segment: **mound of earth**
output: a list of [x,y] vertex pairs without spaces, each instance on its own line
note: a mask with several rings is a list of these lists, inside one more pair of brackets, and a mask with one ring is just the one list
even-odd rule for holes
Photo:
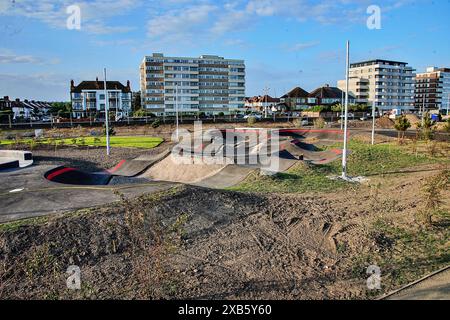
[[407,114],[405,115],[407,119],[408,119],[411,124],[414,129],[418,123],[420,123],[421,120],[420,119],[417,115],[413,114]]
[[377,128],[387,129],[391,129],[394,128],[394,121],[387,116],[384,116],[376,120],[376,124],[375,124]]

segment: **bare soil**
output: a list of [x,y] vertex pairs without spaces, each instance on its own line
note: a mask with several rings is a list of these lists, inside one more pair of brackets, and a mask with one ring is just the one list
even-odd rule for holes
[[[373,222],[380,219],[401,227],[419,231],[424,227],[417,220],[417,212],[422,206],[420,188],[427,178],[437,173],[434,166],[404,174],[371,177],[370,184],[355,186],[336,193],[281,195],[249,194],[184,186],[159,195],[152,195],[110,206],[52,217],[45,221],[32,221],[15,226],[3,227],[0,237],[0,298],[67,299],[115,298],[120,299],[197,299],[365,299],[374,295],[366,287],[366,268],[370,262],[361,258],[390,253],[398,256],[404,254],[417,263],[414,267],[422,273],[432,271],[436,266],[413,255],[421,249],[396,246],[396,238],[372,229]],[[72,264],[81,268],[82,289],[74,292],[66,288],[67,268]],[[398,271],[393,267],[383,271],[383,290],[387,291],[399,285],[394,279]],[[443,195],[445,209],[450,207],[450,190]],[[449,263],[444,251],[442,264]],[[446,230],[436,229],[436,235]]]

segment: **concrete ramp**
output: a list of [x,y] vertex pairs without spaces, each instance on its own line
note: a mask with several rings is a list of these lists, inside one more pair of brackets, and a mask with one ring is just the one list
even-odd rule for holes
[[162,153],[155,156],[141,156],[137,158],[129,160],[123,160],[113,168],[106,171],[115,176],[134,177],[142,173],[147,169],[165,158],[170,154],[170,150],[166,150],[168,151]]
[[7,150],[0,150],[0,170],[5,169],[19,168],[23,168],[29,166],[33,164],[33,160],[32,153],[27,151]]
[[228,165],[220,171],[214,175],[194,184],[194,185],[204,187],[216,189],[221,189],[233,186],[238,184],[247,178],[248,175],[252,172],[260,169],[253,167],[248,167],[236,165]]

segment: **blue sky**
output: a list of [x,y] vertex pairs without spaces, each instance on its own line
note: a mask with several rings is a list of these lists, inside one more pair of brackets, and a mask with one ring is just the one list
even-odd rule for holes
[[[69,79],[77,81],[94,79],[102,74],[103,66],[109,69],[109,78],[123,82],[131,81],[133,90],[139,90],[139,65],[144,55],[162,51],[165,55],[194,56],[210,54],[246,60],[247,70],[247,96],[262,94],[265,87],[270,88],[270,95],[279,96],[296,86],[311,90],[326,83],[334,86],[345,74],[345,40],[351,40],[351,61],[379,58],[405,61],[421,72],[428,66],[450,67],[450,23],[448,19],[450,0],[328,0],[322,1],[300,0],[236,0],[224,1],[202,0],[167,0],[163,1],[141,0],[87,0],[83,1],[61,0],[0,0],[0,95],[41,100],[69,100]],[[66,7],[76,4],[81,8],[81,30],[68,30],[66,24],[67,18]],[[381,30],[369,30],[366,25],[369,5],[378,5],[381,10]]]

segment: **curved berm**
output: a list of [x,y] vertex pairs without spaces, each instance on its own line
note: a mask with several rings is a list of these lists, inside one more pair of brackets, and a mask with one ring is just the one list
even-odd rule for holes
[[107,185],[111,179],[112,175],[105,173],[92,173],[84,172],[78,169],[61,166],[51,170],[45,173],[44,177],[48,180],[54,182],[72,185]]
[[7,150],[0,150],[0,170],[18,168],[23,168],[29,166],[33,164],[33,160],[32,153],[27,151]]
[[134,177],[144,172],[145,170],[167,157],[171,150],[166,150],[168,151],[162,153],[155,156],[148,156],[144,155],[134,159],[128,160],[123,160],[117,165],[113,168],[106,170],[111,174],[117,176]]

